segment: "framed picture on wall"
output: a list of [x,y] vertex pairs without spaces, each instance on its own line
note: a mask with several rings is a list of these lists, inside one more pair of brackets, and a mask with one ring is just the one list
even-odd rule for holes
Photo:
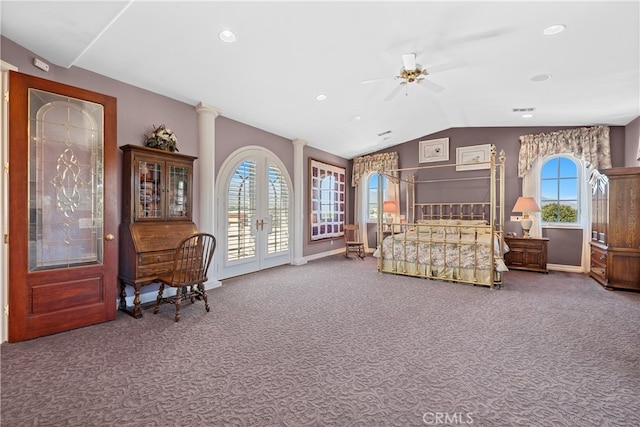
[[445,161],[449,160],[449,138],[439,138],[441,139],[428,140],[419,142],[419,163],[423,163]]
[[346,169],[340,166],[327,163],[315,159],[309,158],[309,186],[310,242],[344,236],[344,230],[346,195]]
[[474,170],[481,169],[490,169],[490,156],[491,144],[484,144],[465,147],[460,147],[456,149],[456,171]]

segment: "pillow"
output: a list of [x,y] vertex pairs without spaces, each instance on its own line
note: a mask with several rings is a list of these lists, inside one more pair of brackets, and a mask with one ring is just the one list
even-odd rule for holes
[[460,225],[468,226],[479,225],[486,225],[489,223],[485,220],[461,220],[459,221]]
[[436,230],[434,230],[438,227],[433,227],[430,225],[423,225],[422,223],[418,223],[417,230],[418,233],[425,233],[436,232]]
[[416,221],[417,224],[430,225],[438,225],[440,224],[440,220],[423,220],[425,219]]

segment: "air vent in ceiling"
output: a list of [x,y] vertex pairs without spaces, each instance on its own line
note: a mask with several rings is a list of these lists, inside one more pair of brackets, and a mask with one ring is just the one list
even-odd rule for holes
[[532,112],[536,109],[531,107],[530,107],[528,108],[513,108],[512,111],[515,112]]
[[387,130],[387,131],[380,133],[377,135],[381,137],[382,136],[387,135],[391,133],[391,130]]

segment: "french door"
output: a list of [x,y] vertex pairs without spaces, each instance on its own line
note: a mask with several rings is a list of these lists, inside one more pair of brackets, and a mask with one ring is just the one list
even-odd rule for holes
[[11,72],[9,78],[9,197],[9,341],[20,341],[114,319],[116,315],[117,273],[116,209],[117,205],[116,172],[116,98],[19,73]]
[[223,237],[218,259],[219,265],[217,277],[223,279],[291,262],[292,201],[290,180],[286,170],[279,160],[270,152],[257,148],[249,148],[236,153],[229,158],[222,167],[220,184],[223,191],[219,191],[218,201],[219,235]]

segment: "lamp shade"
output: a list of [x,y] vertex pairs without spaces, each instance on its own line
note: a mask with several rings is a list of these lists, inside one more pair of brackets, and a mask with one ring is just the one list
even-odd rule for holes
[[514,212],[520,212],[524,213],[529,212],[540,212],[541,210],[536,201],[533,197],[519,197],[516,202],[512,210]]
[[395,202],[396,201],[384,201],[383,204],[383,212],[388,213],[395,213],[397,210],[397,206]]

